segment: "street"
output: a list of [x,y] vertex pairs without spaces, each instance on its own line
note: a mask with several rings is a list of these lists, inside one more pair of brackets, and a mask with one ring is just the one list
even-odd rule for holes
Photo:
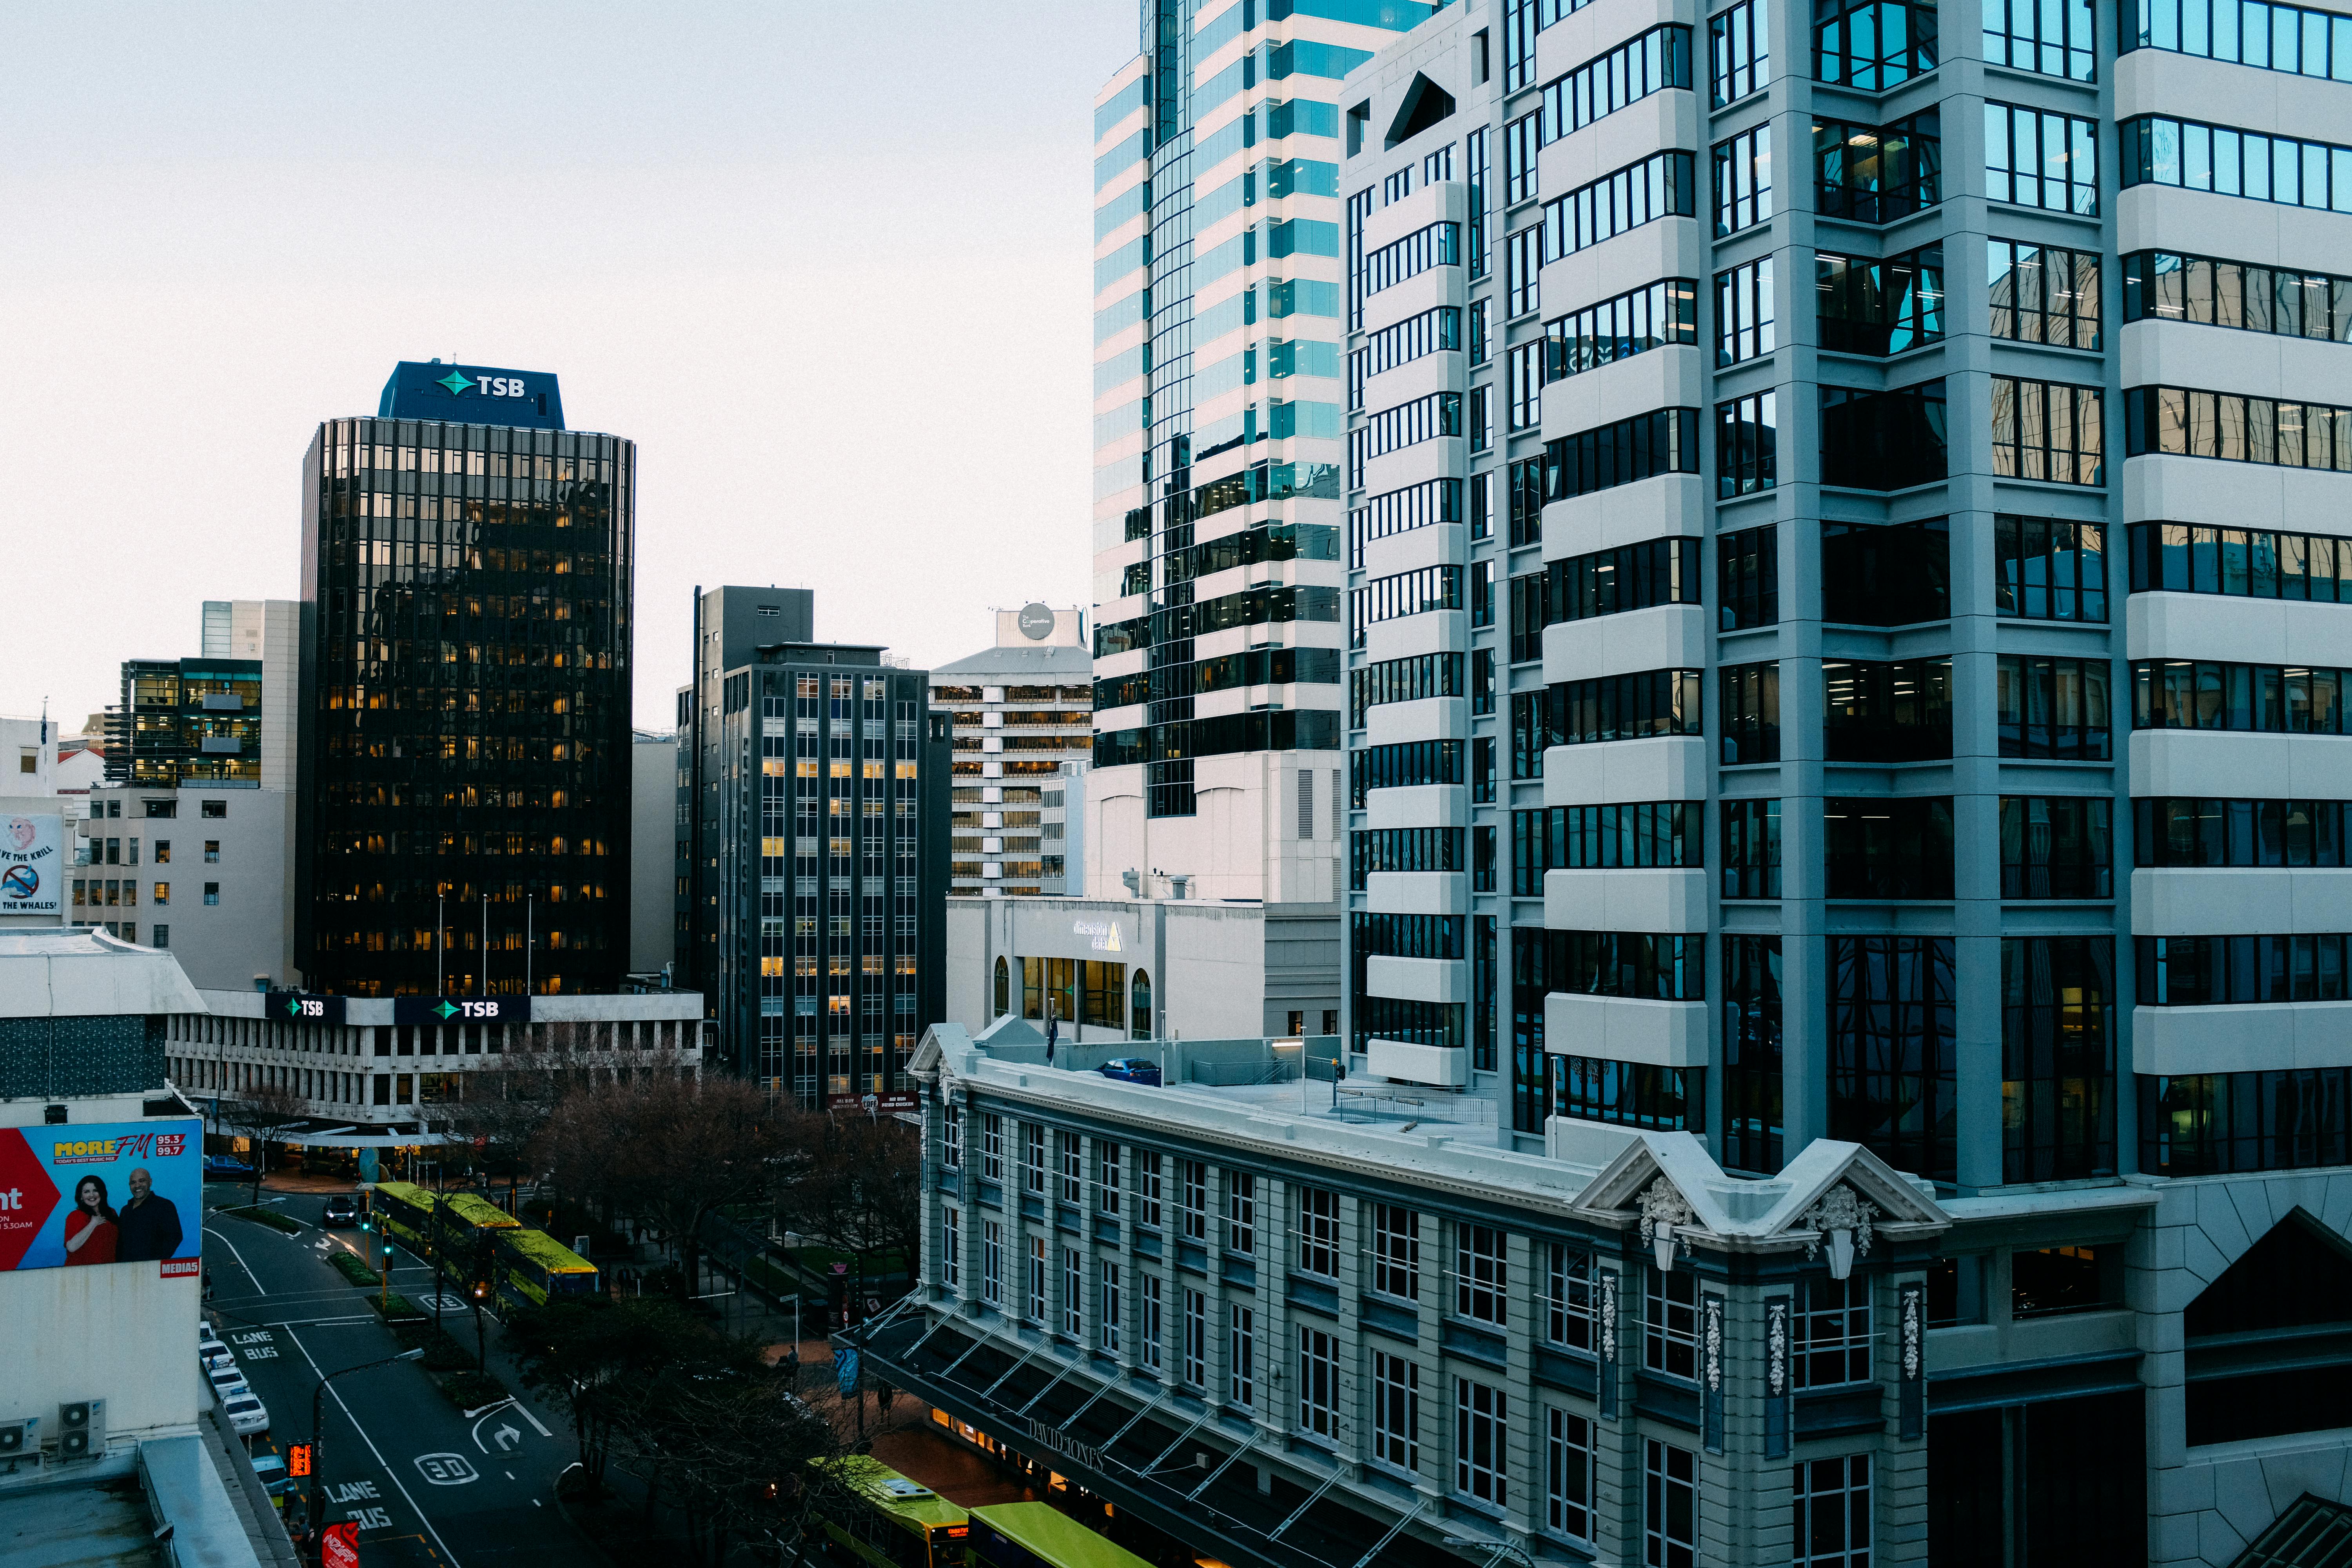
[[[551,1488],[556,1476],[577,1457],[569,1424],[560,1411],[534,1405],[496,1349],[500,1330],[489,1327],[490,1371],[522,1403],[497,1407],[468,1422],[418,1366],[402,1362],[348,1375],[328,1387],[319,1474],[299,1482],[285,1504],[289,1512],[303,1508],[299,1488],[323,1487],[326,1523],[355,1520],[364,1559],[369,1564],[473,1568],[576,1560],[586,1553],[584,1540],[557,1513]],[[207,1185],[204,1251],[213,1297],[205,1311],[268,1410],[271,1427],[249,1442],[254,1452],[283,1451],[309,1436],[314,1391],[321,1375],[396,1354],[401,1347],[370,1306],[368,1291],[349,1283],[328,1259],[337,1249],[373,1261],[374,1233],[318,1229],[322,1197],[308,1194],[264,1194],[268,1206],[305,1227],[291,1236],[210,1206],[243,1204],[242,1186]],[[395,1248],[391,1288],[429,1313],[433,1305],[433,1269]],[[475,1343],[469,1311],[459,1299],[460,1286],[445,1285],[448,1330],[465,1346]]]

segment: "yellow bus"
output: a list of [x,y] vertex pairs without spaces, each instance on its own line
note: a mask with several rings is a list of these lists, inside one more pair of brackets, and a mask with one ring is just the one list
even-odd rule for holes
[[852,1455],[840,1461],[838,1473],[845,1494],[829,1500],[821,1513],[828,1559],[876,1568],[962,1568],[969,1521],[964,1509],[867,1456]]
[[376,1219],[384,1236],[421,1260],[430,1256],[435,1231],[435,1205],[432,1193],[408,1183],[384,1182],[374,1184],[366,1194],[366,1211]]
[[967,1559],[971,1568],[1152,1568],[1147,1562],[1042,1500],[983,1506],[971,1510]]
[[495,1231],[494,1282],[499,1295],[520,1305],[545,1305],[551,1296],[594,1294],[598,1288],[598,1272],[593,1264],[544,1233],[518,1226]]

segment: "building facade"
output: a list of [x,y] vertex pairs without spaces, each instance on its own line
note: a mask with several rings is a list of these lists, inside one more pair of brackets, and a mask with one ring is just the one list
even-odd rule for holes
[[[1092,758],[1092,659],[1086,647],[1083,612],[1033,604],[1016,611],[998,611],[994,646],[933,669],[930,702],[949,714],[954,755],[951,897],[1059,894],[1083,892],[1084,857],[1073,858],[1069,826],[1083,821],[1084,783],[1079,784],[1080,816],[1070,817],[1068,771],[1083,768]],[[1048,807],[1046,795],[1061,795]]]
[[554,376],[437,364],[399,366],[375,416],[322,423],[305,458],[301,671],[297,849],[298,961],[312,988],[351,995],[612,992],[627,968],[635,444],[619,437],[566,430]]
[[677,746],[675,732],[632,731],[632,830],[629,888],[630,973],[638,976],[675,972],[677,909],[681,899],[679,812],[681,795]]
[[682,837],[689,848],[677,978],[704,993],[728,1068],[810,1104],[856,1103],[870,1094],[893,1106],[911,1102],[905,1068],[927,1023],[940,1016],[943,978],[950,780],[948,721],[929,708],[926,673],[887,663],[880,647],[807,641],[814,608],[807,590],[726,588],[697,594],[697,684],[680,694],[678,755]]

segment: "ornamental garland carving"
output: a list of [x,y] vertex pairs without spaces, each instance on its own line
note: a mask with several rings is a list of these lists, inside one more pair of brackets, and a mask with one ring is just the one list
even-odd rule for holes
[[1853,1231],[1856,1254],[1866,1256],[1871,1248],[1874,1221],[1882,1215],[1876,1206],[1858,1197],[1850,1187],[1842,1184],[1831,1190],[1802,1216],[1803,1224],[1818,1234],[1806,1247],[1808,1260],[1818,1255],[1822,1237],[1837,1229]]
[[1650,1245],[1660,1230],[1690,1225],[1694,1217],[1694,1212],[1687,1201],[1664,1177],[1658,1177],[1639,1194],[1638,1203],[1641,1212],[1638,1233],[1643,1245]]

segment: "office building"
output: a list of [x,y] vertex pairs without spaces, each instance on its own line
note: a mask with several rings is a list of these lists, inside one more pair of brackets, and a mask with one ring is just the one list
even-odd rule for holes
[[941,1015],[950,792],[948,720],[929,708],[927,674],[887,660],[880,646],[814,642],[813,596],[808,591],[726,587],[696,594],[696,683],[679,693],[677,759],[681,837],[688,847],[675,980],[704,994],[727,1067],[809,1105],[855,1104],[870,1096],[890,1109],[912,1103],[904,1070],[924,1027]]
[[[1082,612],[1033,604],[1015,611],[997,611],[996,642],[990,648],[934,668],[930,700],[950,716],[954,761],[951,896],[1009,896],[1083,892],[1084,856],[1073,861],[1068,826],[1075,820],[1083,834],[1083,767],[1091,760],[1093,689]],[[1078,817],[1071,818],[1068,797],[1074,787],[1080,795]],[[1074,767],[1081,772],[1075,786],[1065,774]],[[1062,796],[1048,809],[1045,796]]]
[[629,972],[633,976],[648,977],[672,973],[676,953],[682,852],[677,830],[680,787],[676,733],[637,731],[632,731],[632,826],[629,887]]
[[386,384],[376,416],[323,422],[305,458],[296,957],[311,989],[354,996],[601,993],[616,989],[628,964],[635,445],[623,437],[568,430],[554,375],[404,361]]
[[[1940,42],[1933,6],[1724,5],[1703,16],[1487,0],[1445,8],[1345,81],[1350,639],[1349,1042],[1368,1073],[1496,1100],[1514,1146],[1537,1150],[1553,1117],[1694,1135],[1727,1170],[1764,1182],[1846,1140],[1951,1197],[2033,1217],[2045,1246],[2110,1258],[2122,1194],[2149,1206],[2123,1237],[2114,1362],[2086,1338],[2004,1385],[1939,1398],[1931,1349],[1924,1522],[1879,1491],[1873,1562],[1942,1561],[2075,1561],[2040,1475],[2101,1378],[2129,1402],[2108,1419],[2156,1563],[2230,1563],[2306,1491],[2340,1503],[2345,1444],[2300,1393],[2352,1363],[2285,1350],[2333,1315],[2328,1272],[2352,1223],[2316,1197],[2347,1158],[2342,805],[2347,568],[2345,281],[2352,56],[2329,12],[2131,3],[2113,27],[2085,6],[1989,8]],[[2266,1312],[2283,1337],[2263,1350],[2241,1338]]]

